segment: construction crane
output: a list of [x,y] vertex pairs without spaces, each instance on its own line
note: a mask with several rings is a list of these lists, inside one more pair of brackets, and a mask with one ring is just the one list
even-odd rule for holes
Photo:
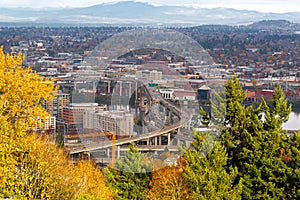
[[116,133],[114,132],[104,132],[107,137],[111,138],[112,142],[112,156],[111,167],[114,168],[116,157],[116,138],[117,140],[116,135]]

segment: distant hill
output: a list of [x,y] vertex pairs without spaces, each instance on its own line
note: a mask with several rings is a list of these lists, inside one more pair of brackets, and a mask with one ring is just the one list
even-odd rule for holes
[[288,27],[294,26],[292,25],[294,24],[289,21],[285,20],[262,20],[264,21],[255,22],[252,24],[247,26],[252,28],[267,29],[286,29]]
[[141,25],[159,25],[172,26],[177,25],[190,26],[208,24],[224,24],[229,25],[248,24],[254,22],[265,20],[286,20],[294,22],[300,22],[300,12],[284,13],[280,14],[276,13],[263,13],[255,11],[230,9],[231,8],[214,8],[210,9],[206,8],[199,8],[180,6],[154,6],[147,3],[128,1],[111,4],[103,4],[82,8],[49,9],[15,8],[1,8],[0,18],[0,22],[37,23],[48,23],[77,24],[100,24]]

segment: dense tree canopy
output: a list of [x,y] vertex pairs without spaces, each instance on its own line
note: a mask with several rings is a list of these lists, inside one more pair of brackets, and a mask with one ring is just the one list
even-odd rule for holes
[[243,104],[246,94],[242,89],[238,79],[235,77],[228,80],[228,83],[224,86],[225,96],[225,102],[221,99],[219,94],[215,95],[216,102],[212,102],[212,112],[211,119],[207,121],[207,115],[201,110],[204,120],[207,124],[211,123],[215,127],[220,128],[219,124],[224,123],[222,131],[202,134],[196,133],[195,138],[192,144],[192,149],[185,150],[184,157],[186,160],[186,166],[184,176],[189,186],[189,190],[193,195],[194,199],[299,199],[300,195],[300,187],[299,183],[300,177],[300,133],[289,134],[281,128],[283,123],[287,121],[292,108],[288,105],[282,89],[279,85],[274,91],[274,95],[272,101],[267,103],[263,98],[259,105],[255,107],[252,105],[247,107]]
[[48,117],[48,113],[44,110],[42,106],[44,101],[50,100],[57,89],[54,86],[53,81],[44,78],[33,72],[30,67],[26,67],[22,66],[23,57],[22,54],[14,55],[4,54],[1,47],[0,49],[0,92],[1,106],[0,113],[2,117],[5,116],[7,120],[13,123],[17,123],[18,127],[22,126],[26,129],[30,127],[33,128],[37,126],[40,122]]
[[273,99],[270,105],[263,99],[256,109],[252,106],[246,107],[241,103],[245,100],[245,95],[237,78],[232,78],[225,87],[226,99],[226,127],[223,132],[220,140],[227,152],[229,157],[227,167],[238,167],[238,175],[235,182],[241,178],[243,182],[242,199],[298,199],[300,196],[300,188],[297,180],[300,178],[299,162],[300,156],[299,148],[300,146],[298,133],[294,133],[292,136],[288,136],[287,131],[282,130],[282,124],[287,121],[292,108],[288,105],[283,92],[280,86],[275,89]]
[[221,144],[220,142],[214,140],[215,137],[208,133],[202,134],[204,133],[197,132],[195,135],[195,139],[192,144],[193,149],[184,151],[184,157],[186,160],[186,165],[184,173],[184,176],[188,184],[191,195],[193,199],[201,199],[205,200],[210,199],[210,200],[219,199],[241,199],[240,194],[241,194],[242,182],[240,181],[235,186],[234,181],[237,176],[238,172],[236,167],[234,168],[230,167],[227,171],[225,167],[228,159],[225,148]]
[[30,68],[24,68],[22,65],[22,54],[16,55],[4,54],[0,48],[0,154],[0,198],[29,199],[83,199],[85,198],[112,199],[113,196],[111,190],[105,186],[101,171],[91,163],[87,162],[81,162],[76,165],[72,164],[62,149],[58,149],[56,145],[46,137],[37,136],[34,132],[36,127],[42,125],[43,120],[46,120],[49,115],[42,107],[43,102],[52,98],[55,93],[55,88],[52,80],[47,80],[32,72]]

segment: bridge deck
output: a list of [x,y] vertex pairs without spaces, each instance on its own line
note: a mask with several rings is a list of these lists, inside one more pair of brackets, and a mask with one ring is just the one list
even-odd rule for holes
[[[131,138],[120,139],[116,141],[115,145],[118,146],[131,143],[134,142],[163,135],[170,132],[180,128],[181,127],[186,123],[189,121],[189,115],[170,103],[168,102],[158,94],[159,95],[154,95],[152,91],[148,90],[147,86],[145,89],[146,89],[148,94],[149,94],[153,97],[154,96],[159,99],[160,102],[170,110],[179,116],[180,120],[173,124],[167,126],[160,130],[158,130]],[[85,147],[76,148],[72,148],[69,153],[72,154],[87,152],[104,149],[112,147],[112,142],[104,142],[106,143],[90,144],[83,146]]]

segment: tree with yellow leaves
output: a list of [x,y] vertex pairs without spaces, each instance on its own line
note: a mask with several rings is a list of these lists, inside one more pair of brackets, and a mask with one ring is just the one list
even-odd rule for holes
[[0,121],[1,125],[0,130],[0,181],[1,183],[0,196],[18,196],[20,192],[19,190],[22,186],[22,180],[18,180],[20,174],[25,175],[20,165],[24,160],[25,156],[29,154],[28,147],[32,143],[28,144],[28,131],[41,123],[48,115],[42,106],[42,100],[46,100],[51,99],[51,94],[55,92],[55,88],[53,83],[51,80],[47,80],[32,72],[30,68],[26,68],[22,66],[23,57],[21,54],[15,55],[7,54],[3,54],[3,50],[0,46]]
[[[4,141],[0,141],[1,152],[6,151],[1,156],[0,168],[1,172],[0,177],[0,197],[13,197],[17,199],[21,198],[30,199],[106,199],[111,200],[113,195],[111,190],[105,186],[104,180],[101,171],[92,163],[88,161],[81,161],[75,165],[69,160],[62,149],[58,149],[54,143],[49,141],[47,138],[42,138],[33,133],[27,136],[20,138],[17,143],[12,141],[6,150],[4,148]],[[0,133],[3,133],[4,126],[0,126]],[[10,129],[6,131],[13,130],[15,129]]]
[[55,88],[53,82],[42,77],[37,74],[32,72],[30,68],[26,68],[22,66],[22,54],[17,55],[5,54],[0,47],[0,199],[4,198],[25,199],[112,199],[112,192],[104,184],[102,175],[100,170],[91,163],[87,162],[81,162],[75,165],[69,160],[63,150],[56,147],[56,145],[45,137],[34,134],[34,128],[49,116],[42,106],[43,102],[49,100],[55,92]]
[[12,123],[16,123],[19,127],[21,126],[26,129],[30,127],[35,127],[44,120],[48,117],[48,114],[42,106],[44,101],[50,100],[53,96],[56,90],[53,81],[44,78],[33,72],[32,72],[31,68],[22,66],[23,57],[22,54],[14,55],[8,54],[4,54],[2,49],[0,46],[0,101],[1,99],[0,115],[8,117],[5,119]]
[[75,196],[80,199],[99,199],[103,200],[105,199],[109,200],[113,199],[113,191],[105,185],[104,179],[102,173],[99,168],[95,166],[96,165],[91,162],[87,161],[81,161],[76,165],[74,166],[70,173],[72,177],[71,178],[72,187],[70,188],[75,188],[76,191]]

